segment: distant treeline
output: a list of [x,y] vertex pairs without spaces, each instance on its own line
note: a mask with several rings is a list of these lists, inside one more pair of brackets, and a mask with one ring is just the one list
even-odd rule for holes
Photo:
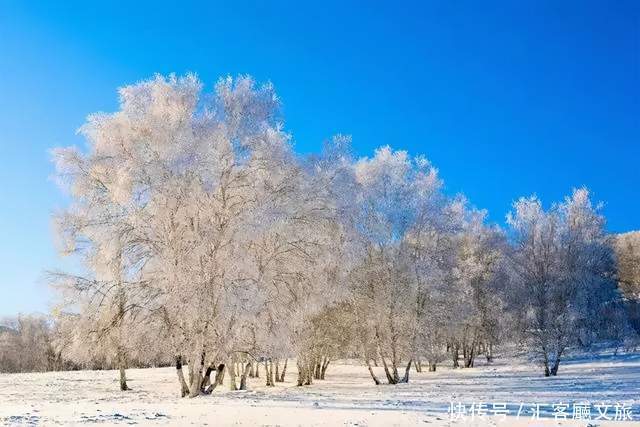
[[[94,370],[113,369],[117,366],[106,354],[94,354],[79,361],[73,361],[68,353],[63,334],[53,317],[40,314],[33,315],[19,315],[15,317],[8,317],[0,320],[0,372],[5,373],[34,372],[90,369]],[[149,367],[166,365],[167,361],[152,359],[142,361],[133,359],[129,363],[131,367]]]

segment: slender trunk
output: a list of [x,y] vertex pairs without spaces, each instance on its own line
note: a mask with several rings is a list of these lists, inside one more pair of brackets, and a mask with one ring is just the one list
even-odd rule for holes
[[370,374],[375,384],[376,385],[380,385],[381,383],[374,373],[372,368],[370,362],[369,358],[365,358],[367,367]]
[[264,361],[265,367],[266,386],[273,386],[273,376],[272,374],[273,364],[266,360]]
[[388,366],[384,357],[384,356],[381,355],[381,358],[385,373],[387,380],[389,384],[397,384],[397,382],[391,374],[389,370]]
[[210,394],[217,386],[218,385],[222,385],[224,376],[225,366],[224,364],[219,364],[216,370],[216,374],[214,380],[209,387],[206,388],[204,392],[206,394]]
[[459,356],[459,347],[456,345],[452,345],[451,349],[451,353],[453,362],[453,367],[455,368],[459,368],[459,360],[458,362]]
[[325,378],[326,371],[329,365],[330,361],[331,360],[327,357],[325,360],[324,365],[323,363],[320,379],[322,380],[326,379]]
[[240,386],[240,390],[245,390],[247,389],[246,385],[247,379],[247,377],[250,371],[251,365],[250,363],[247,363],[244,368],[241,375]]
[[321,375],[321,371],[323,362],[323,358],[321,358],[315,360],[314,369],[314,379],[319,380]]
[[492,343],[490,343],[487,345],[486,352],[486,357],[487,363],[492,363],[493,361],[493,347]]
[[280,371],[279,363],[279,359],[276,359],[275,364],[275,382],[280,382],[280,374],[279,369]]
[[217,372],[215,377],[215,381],[217,385],[223,385],[223,383],[225,372],[225,368],[226,368],[225,364],[219,364],[217,368]]
[[297,360],[298,375],[297,382],[297,386],[301,386],[304,385],[305,374],[304,371],[304,365],[299,356]]
[[472,344],[465,352],[465,360],[464,367],[467,368],[472,368],[474,364],[475,352],[475,346]]
[[119,367],[120,385],[120,390],[123,391],[127,391],[131,389],[127,386],[125,369],[123,365],[121,363]]
[[311,385],[313,382],[313,362],[309,359],[308,358],[305,364],[306,365],[305,370],[305,380],[304,385]]
[[259,378],[260,377],[259,374],[260,363],[256,361],[255,370],[255,378]]
[[274,365],[272,360],[270,360],[269,363],[269,381],[271,386],[273,386],[275,385],[274,376]]
[[126,365],[126,356],[124,351],[122,348],[118,348],[117,360],[119,372],[119,376],[120,388],[121,391],[127,391],[131,389],[127,386],[126,378],[126,371],[125,373]]
[[255,378],[255,366],[253,361],[251,361],[250,364],[251,365],[249,375],[250,378]]
[[397,365],[394,363],[392,363],[392,367],[393,373],[394,383],[399,383],[400,381],[400,377],[398,372]]
[[414,366],[415,368],[417,373],[421,373],[422,371],[422,367],[420,358],[417,358],[415,364],[414,362]]
[[400,380],[397,367],[398,363],[398,359],[396,349],[396,342],[395,335],[392,334],[392,357],[391,361],[394,384],[397,384]]
[[237,391],[237,385],[235,375],[235,364],[231,359],[227,366],[227,373],[229,377],[229,389],[233,391]]
[[428,371],[431,372],[435,372],[436,370],[436,362],[429,361],[429,366]]
[[286,357],[284,363],[279,382],[284,382],[285,380],[285,375],[287,367],[287,359]]
[[176,369],[179,382],[181,389],[181,397],[185,397],[189,392],[189,388],[185,380],[183,371],[182,366],[182,357],[180,356],[176,356]]
[[206,390],[206,389],[211,383],[211,374],[214,369],[215,369],[215,365],[212,361],[207,368],[206,370],[200,386],[201,390]]
[[403,378],[401,382],[406,383],[410,382],[409,381],[409,376],[412,363],[412,359],[410,359],[405,369],[404,377]]
[[545,347],[543,345],[543,357],[544,375],[545,377],[549,377],[550,376],[549,361],[548,354]]
[[563,348],[555,354],[555,356],[553,364],[551,367],[550,371],[550,375],[555,376],[557,376],[558,371],[560,362],[561,362],[561,357],[563,352]]

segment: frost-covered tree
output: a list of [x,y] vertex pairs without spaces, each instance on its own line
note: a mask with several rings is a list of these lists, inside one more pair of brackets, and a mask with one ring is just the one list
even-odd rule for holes
[[[419,329],[416,305],[424,293],[424,287],[430,281],[424,276],[429,273],[428,262],[423,262],[428,257],[416,255],[416,241],[422,238],[420,234],[429,227],[435,227],[442,202],[437,172],[424,157],[411,158],[405,151],[394,152],[388,147],[377,149],[374,158],[363,158],[354,163],[353,170],[356,186],[356,196],[352,199],[354,232],[360,247],[359,263],[353,270],[351,278],[356,317],[363,323],[359,329],[363,355],[375,382],[380,383],[370,368],[370,359],[381,359],[388,383],[408,382],[409,371],[415,355],[416,335]],[[404,375],[398,372],[401,363],[406,363]]]
[[568,346],[581,343],[596,330],[594,323],[607,307],[619,303],[614,279],[615,267],[611,242],[604,230],[604,219],[598,206],[593,206],[587,189],[577,189],[561,203],[553,205],[547,212],[536,197],[522,198],[514,204],[514,210],[508,216],[510,238],[513,245],[508,257],[512,271],[511,287],[508,292],[510,307],[516,314],[513,318],[518,321],[528,347],[543,365],[545,376],[557,375],[560,362]]
[[460,229],[455,234],[455,258],[452,270],[452,288],[449,292],[450,308],[454,317],[448,329],[450,334],[448,341],[453,358],[454,366],[458,366],[458,357],[461,350],[465,368],[473,367],[475,357],[480,350],[484,351],[490,361],[492,357],[492,350],[498,339],[499,321],[501,309],[501,303],[496,287],[497,271],[501,268],[502,234],[495,228],[486,226],[484,222],[484,212],[466,208],[464,200],[460,200],[455,205]]
[[[71,334],[75,337],[75,347],[99,352],[109,359],[117,360],[117,365],[120,372],[120,390],[128,390],[125,374],[127,359],[126,331],[131,312],[137,306],[126,297],[130,290],[125,286],[126,272],[123,260],[132,228],[130,217],[132,207],[113,198],[117,187],[110,179],[110,167],[115,167],[116,159],[109,158],[105,162],[100,153],[84,156],[74,149],[60,149],[53,152],[60,183],[68,189],[75,201],[67,211],[59,213],[55,219],[61,243],[61,250],[65,255],[74,254],[81,258],[89,273],[86,277],[58,272],[51,274],[52,281],[61,292],[60,309],[70,305],[82,311],[81,321],[73,323],[78,329]],[[75,352],[75,360],[84,359]]]
[[625,304],[630,325],[635,332],[636,336],[640,336],[640,232],[631,232],[616,236],[615,245],[617,258],[618,276],[619,286],[625,300]]
[[[85,152],[72,148],[55,151],[60,179],[69,185],[74,202],[58,219],[66,250],[82,256],[90,276],[84,278],[58,274],[64,286],[84,295],[80,318],[98,326],[93,329],[110,333],[96,335],[101,342],[112,341],[118,355],[125,347],[118,339],[121,330],[142,329],[145,321],[155,325],[166,344],[166,352],[174,355],[182,395],[198,395],[203,389],[204,367],[226,365],[230,388],[236,389],[236,363],[264,354],[271,358],[291,348],[307,318],[322,308],[322,301],[331,301],[328,247],[339,230],[331,217],[330,204],[314,184],[318,181],[302,167],[292,151],[279,115],[279,102],[270,83],[258,88],[249,77],[220,79],[213,94],[204,94],[199,80],[192,76],[180,77],[159,77],[120,89],[120,110],[115,113],[91,115],[82,130],[89,144]],[[185,362],[189,367],[188,377],[181,371]]]
[[53,342],[53,333],[51,319],[41,315],[19,316],[0,320],[0,372],[41,372],[61,369],[65,367],[61,354],[54,349]]

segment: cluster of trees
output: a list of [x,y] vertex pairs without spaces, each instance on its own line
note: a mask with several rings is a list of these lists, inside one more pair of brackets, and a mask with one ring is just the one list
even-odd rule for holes
[[408,382],[411,369],[433,371],[441,361],[451,357],[455,366],[472,367],[479,353],[491,361],[496,347],[513,336],[543,363],[546,375],[555,375],[566,347],[625,334],[627,324],[616,282],[616,263],[611,240],[604,231],[604,219],[583,188],[546,211],[536,197],[517,200],[506,230],[487,224],[484,212],[471,207],[463,196],[447,197],[437,171],[426,158],[381,146],[372,157],[354,158],[348,137],[338,136],[327,142],[320,154],[303,157],[293,151],[290,135],[284,131],[278,100],[271,85],[258,86],[248,77],[220,79],[213,93],[204,93],[200,80],[192,75],[160,77],[120,89],[120,111],[92,115],[80,130],[88,142],[86,151],[73,147],[53,151],[60,184],[70,192],[73,203],[55,219],[63,253],[76,255],[85,263],[87,275],[50,274],[61,296],[56,345],[74,362],[103,356],[121,371],[121,389],[127,390],[125,368],[132,363],[175,362],[181,396],[211,392],[227,376],[231,389],[246,388],[246,377],[259,375],[261,365],[268,386],[285,379],[287,358],[296,358],[299,386],[323,379],[332,359],[348,356],[361,358],[376,385],[382,382],[372,367],[382,365],[386,383]]
[[626,308],[630,325],[638,336],[640,333],[640,230],[619,235],[616,239],[615,246],[618,263],[618,279]]
[[[88,340],[77,335],[81,330],[81,315],[68,313],[55,315],[20,315],[13,317],[7,317],[0,320],[0,372],[14,373],[19,372],[38,372],[72,370],[89,369],[97,370],[118,368],[117,364],[108,351],[102,351],[100,347],[94,348],[86,345]],[[127,366],[138,367],[167,366],[172,362],[160,353],[152,354],[147,344],[145,350],[140,353],[138,358],[135,357],[136,353],[131,351]]]
[[50,319],[44,316],[18,316],[14,318],[5,318],[0,321],[0,372],[36,372],[69,369],[73,367],[62,357],[61,351],[57,350],[53,342],[53,338],[56,332]]

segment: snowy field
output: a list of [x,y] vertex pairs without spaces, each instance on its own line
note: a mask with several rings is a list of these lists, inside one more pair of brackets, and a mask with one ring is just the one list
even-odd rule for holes
[[[540,375],[540,370],[521,359],[501,358],[488,367],[478,358],[478,368],[454,370],[445,365],[435,373],[411,373],[410,384],[374,386],[366,368],[353,362],[332,365],[327,372],[327,379],[302,388],[295,386],[295,363],[290,363],[286,382],[269,388],[264,386],[264,379],[250,379],[250,391],[229,392],[225,388],[216,390],[213,395],[190,399],[177,397],[177,382],[174,368],[134,369],[128,371],[130,392],[118,392],[117,371],[58,372],[33,374],[0,374],[0,422],[5,425],[251,425],[287,426],[304,425],[390,426],[395,425],[556,425],[551,404],[568,403],[568,421],[560,421],[559,425],[640,425],[640,354],[578,357],[563,362],[557,378],[545,378]],[[452,420],[449,411],[451,401],[463,404],[486,403],[491,416]],[[592,421],[572,421],[572,404],[589,401]],[[615,403],[631,405],[635,422],[613,421]],[[494,403],[508,403],[509,416],[505,419],[491,414]],[[599,414],[594,405],[602,403],[613,405],[605,413],[612,421],[595,420]],[[541,421],[531,420],[530,405],[540,404]],[[525,403],[521,417],[516,417],[521,403]]]

